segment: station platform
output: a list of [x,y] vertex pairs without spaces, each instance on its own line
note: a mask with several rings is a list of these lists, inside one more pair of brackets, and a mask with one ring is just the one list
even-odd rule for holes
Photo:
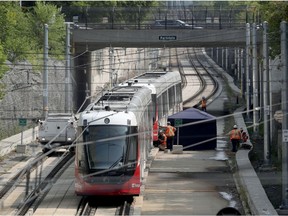
[[[231,207],[245,215],[238,193],[236,185],[233,179],[233,175],[227,162],[228,158],[225,152],[227,145],[226,141],[219,139],[217,142],[217,148],[213,150],[193,151],[185,151],[175,154],[172,152],[166,153],[155,148],[151,152],[151,162],[143,188],[143,192],[136,202],[138,205],[138,213],[142,215],[216,215],[222,208]],[[220,119],[217,123],[219,130],[223,129],[224,121]],[[221,131],[216,132],[221,134]]]

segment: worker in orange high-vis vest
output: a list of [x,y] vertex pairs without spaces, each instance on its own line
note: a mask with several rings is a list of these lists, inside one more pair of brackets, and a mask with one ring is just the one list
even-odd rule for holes
[[176,128],[172,126],[170,122],[168,120],[165,132],[165,134],[167,138],[167,150],[168,148],[171,152],[173,149],[174,139]]
[[164,131],[161,130],[158,137],[159,143],[158,147],[160,148],[158,149],[165,151],[165,150],[167,147],[167,138],[164,132]]
[[232,152],[237,152],[240,142],[241,138],[241,133],[237,126],[238,125],[234,125],[232,130],[229,133],[230,138],[232,145]]

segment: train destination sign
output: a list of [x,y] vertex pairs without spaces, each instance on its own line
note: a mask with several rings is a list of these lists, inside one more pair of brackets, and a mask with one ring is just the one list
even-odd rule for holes
[[159,36],[159,40],[177,40],[177,36]]

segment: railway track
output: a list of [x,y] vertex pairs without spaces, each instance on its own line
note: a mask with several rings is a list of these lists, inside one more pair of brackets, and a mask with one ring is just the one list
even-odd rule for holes
[[197,48],[193,48],[191,53],[189,49],[188,52],[189,59],[199,77],[201,81],[202,85],[201,89],[190,98],[185,101],[184,103],[188,103],[188,102],[197,98],[199,102],[193,107],[199,107],[201,97],[204,96],[208,101],[215,94],[218,89],[218,82],[203,63],[204,54],[203,53],[202,49]]
[[24,215],[30,210],[34,210],[37,206],[37,202],[44,194],[48,192],[51,186],[61,174],[68,164],[73,162],[73,155],[68,150],[64,154],[59,157],[47,157],[47,154],[39,153],[34,159],[30,161],[24,166],[20,168],[18,172],[9,179],[6,184],[2,187],[1,192],[1,214],[6,215]]
[[83,197],[79,203],[77,210],[76,216],[87,216],[108,215],[122,215],[120,216],[128,215],[132,215],[133,213],[133,205],[131,205],[132,201],[133,201],[133,197],[128,197],[128,199],[120,197],[106,198],[100,197],[99,199],[94,197],[92,201],[92,199],[87,197]]
[[[182,77],[182,90],[188,89],[189,92],[191,92],[191,96],[187,98],[183,98],[183,108],[185,109],[193,107],[199,107],[202,96],[204,96],[208,99],[215,95],[218,89],[218,83],[213,74],[211,74],[207,67],[212,67],[210,66],[204,65],[203,61],[205,57],[202,49],[198,48],[186,48],[185,50],[183,49],[176,50],[178,69]],[[185,56],[185,58],[182,57]]]

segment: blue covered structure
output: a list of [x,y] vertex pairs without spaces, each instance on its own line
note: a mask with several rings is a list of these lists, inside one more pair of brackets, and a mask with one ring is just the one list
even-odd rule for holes
[[206,150],[215,149],[217,145],[217,125],[215,117],[207,113],[194,108],[190,108],[172,115],[168,117],[168,121],[170,121],[173,126],[177,128],[176,137],[175,135],[174,146],[177,142],[177,136],[179,136],[179,145],[183,145],[183,150]]

